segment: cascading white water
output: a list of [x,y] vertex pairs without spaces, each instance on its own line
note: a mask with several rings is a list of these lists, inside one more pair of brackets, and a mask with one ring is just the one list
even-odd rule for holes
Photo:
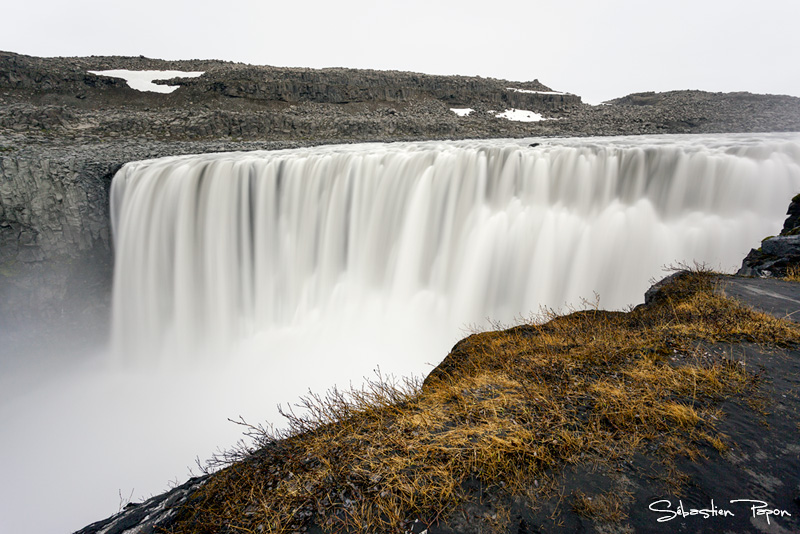
[[114,342],[125,351],[222,349],[260,332],[329,321],[338,328],[363,322],[366,315],[392,321],[405,315],[421,315],[448,331],[489,318],[505,322],[545,306],[557,308],[599,295],[601,307],[616,308],[639,302],[650,280],[667,264],[696,261],[729,270],[737,266],[750,247],[780,227],[788,200],[800,189],[800,142],[797,136],[764,136],[755,138],[743,136],[679,136],[547,141],[533,148],[528,141],[508,140],[351,145],[276,152],[233,153],[159,159],[126,164],[113,180],[111,208],[116,247],[114,294]]
[[[117,511],[123,498],[143,500],[186,478],[188,467],[241,438],[241,429],[226,418],[282,425],[275,404],[293,402],[310,388],[317,394],[370,374],[377,363],[384,374],[427,373],[464,334],[461,326],[486,319],[508,320],[544,305],[557,307],[599,293],[603,308],[640,302],[650,277],[660,277],[662,264],[694,259],[731,270],[762,237],[779,232],[789,200],[800,188],[800,134],[740,136],[663,136],[636,138],[552,139],[533,149],[529,140],[346,146],[268,153],[210,155],[131,163],[115,179],[112,198],[116,239],[114,330],[117,358],[102,353],[55,357],[32,365],[28,374],[0,373],[0,454],[10,459],[0,485],[0,525],[17,522],[9,531],[72,531]],[[207,350],[207,357],[197,358],[197,346]],[[49,513],[40,514],[44,498]]]

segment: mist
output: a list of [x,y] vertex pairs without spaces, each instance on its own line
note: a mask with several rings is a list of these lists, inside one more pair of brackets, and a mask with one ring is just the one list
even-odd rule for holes
[[[80,339],[62,340],[73,347],[66,352],[61,346],[22,347],[23,358],[2,356],[2,362],[18,362],[0,374],[0,424],[3,430],[0,452],[7,462],[0,491],[0,532],[71,532],[117,512],[126,502],[139,502],[185,480],[218,451],[233,448],[242,437],[243,428],[229,421],[241,418],[252,424],[282,424],[276,405],[287,407],[309,391],[323,393],[335,385],[341,389],[360,385],[363,377],[375,377],[376,355],[380,355],[380,373],[406,376],[426,374],[457,339],[435,331],[435,324],[421,318],[388,325],[363,321],[360,332],[337,330],[320,325],[263,333],[245,342],[236,350],[199,359],[193,354],[174,355],[172,362],[119,363],[106,346],[81,346]],[[32,327],[32,334],[45,329]]]

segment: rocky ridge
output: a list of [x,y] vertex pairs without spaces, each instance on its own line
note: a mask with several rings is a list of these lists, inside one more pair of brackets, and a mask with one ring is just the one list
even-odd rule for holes
[[743,261],[742,266],[737,274],[745,276],[753,276],[782,278],[791,274],[798,275],[797,269],[800,265],[800,195],[796,195],[792,200],[787,211],[787,217],[779,236],[770,236],[765,238],[758,249],[752,249]]

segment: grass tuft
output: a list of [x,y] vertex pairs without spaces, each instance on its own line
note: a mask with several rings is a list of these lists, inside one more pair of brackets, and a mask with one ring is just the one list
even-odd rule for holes
[[622,496],[619,491],[603,493],[594,496],[590,496],[580,491],[576,491],[573,497],[572,508],[578,515],[603,523],[617,523],[622,521],[627,518],[627,514],[624,510]]
[[792,264],[787,266],[785,275],[784,280],[795,282],[800,282],[800,265],[796,264]]

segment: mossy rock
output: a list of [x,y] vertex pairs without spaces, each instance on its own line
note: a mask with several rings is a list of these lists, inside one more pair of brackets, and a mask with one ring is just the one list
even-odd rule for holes
[[781,235],[789,236],[796,235],[800,234],[800,226],[797,226],[786,232]]

